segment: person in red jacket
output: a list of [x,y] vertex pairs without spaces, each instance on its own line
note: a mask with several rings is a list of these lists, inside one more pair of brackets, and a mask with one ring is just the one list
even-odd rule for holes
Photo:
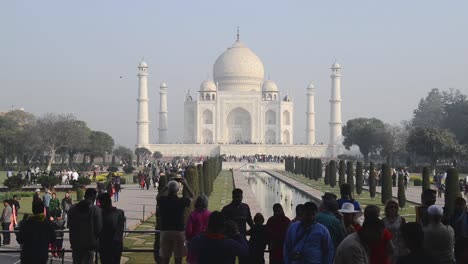
[[283,246],[287,231],[289,226],[290,220],[289,218],[285,216],[283,209],[281,204],[276,203],[273,207],[273,216],[268,219],[266,226],[266,237],[268,242],[270,254],[270,264],[278,264],[283,263]]

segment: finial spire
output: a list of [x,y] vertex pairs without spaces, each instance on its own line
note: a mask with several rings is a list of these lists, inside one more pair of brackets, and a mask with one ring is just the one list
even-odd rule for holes
[[237,41],[241,40],[240,39],[240,30],[238,25],[237,30]]

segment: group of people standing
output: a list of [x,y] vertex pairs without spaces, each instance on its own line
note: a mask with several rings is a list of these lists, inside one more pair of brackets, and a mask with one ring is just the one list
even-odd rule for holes
[[[173,255],[176,264],[182,263],[182,258],[187,255],[187,263],[236,263],[236,257],[240,264],[253,263],[265,263],[264,257],[267,247],[269,254],[269,263],[275,264],[326,263],[344,264],[353,263],[371,264],[442,263],[468,263],[468,226],[466,202],[462,197],[457,198],[456,212],[448,226],[443,223],[443,208],[435,204],[435,191],[425,191],[422,196],[423,205],[415,222],[407,222],[405,218],[399,214],[399,203],[395,200],[391,200],[386,203],[383,218],[377,205],[367,205],[364,209],[354,198],[349,184],[340,185],[340,199],[335,194],[326,192],[323,196],[319,207],[312,201],[296,206],[296,218],[290,219],[285,216],[282,206],[278,204],[273,205],[273,215],[266,222],[262,214],[258,213],[252,218],[249,206],[243,202],[243,191],[235,188],[232,193],[232,201],[220,211],[209,212],[207,208],[208,200],[203,194],[195,200],[195,208],[185,220],[184,212],[195,198],[184,178],[173,178],[157,197],[157,216],[160,222],[156,228],[161,229],[160,240],[155,242],[155,258],[157,263],[167,264]],[[178,197],[177,193],[182,185],[186,189],[186,197]],[[427,198],[429,192],[433,193],[433,197]]]
[[94,263],[95,252],[99,251],[101,263],[106,264],[120,263],[121,254],[123,246],[123,235],[125,224],[125,215],[123,211],[112,206],[112,202],[110,194],[106,192],[97,195],[97,189],[91,188],[86,190],[83,200],[74,205],[68,192],[60,204],[54,192],[47,191],[41,199],[37,191],[32,203],[32,215],[26,214],[24,218],[18,225],[17,241],[22,247],[20,259],[23,264],[33,263],[38,264],[47,263],[49,250],[52,250],[53,257],[58,257],[62,252],[63,231],[67,225],[69,231],[69,235],[72,252],[73,263],[83,263],[90,264]]

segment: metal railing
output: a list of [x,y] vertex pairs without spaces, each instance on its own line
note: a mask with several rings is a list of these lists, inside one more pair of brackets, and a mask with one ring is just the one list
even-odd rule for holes
[[[155,234],[160,232],[160,230],[124,230],[124,234]],[[49,253],[59,253],[59,259],[61,262],[63,264],[65,263],[65,253],[72,253],[72,250],[64,248],[60,250],[48,250]],[[151,248],[146,249],[122,249],[122,253],[153,253],[155,249]],[[0,249],[0,254],[4,253],[9,254],[20,253],[22,252],[21,248],[17,249]],[[0,230],[0,234],[7,233],[19,233],[19,230]],[[99,255],[97,250],[94,257],[96,263],[94,264],[98,264]],[[56,233],[69,233],[69,230],[55,230]],[[53,259],[49,257],[49,263],[52,263]]]

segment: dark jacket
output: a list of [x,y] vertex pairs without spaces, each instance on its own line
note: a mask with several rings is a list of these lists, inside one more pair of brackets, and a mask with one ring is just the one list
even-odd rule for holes
[[89,200],[84,200],[72,206],[68,214],[68,225],[70,232],[70,242],[72,249],[87,250],[93,250],[97,248],[98,244],[98,238],[100,233],[102,229],[102,214],[100,208],[92,204]]
[[227,238],[221,234],[201,234],[193,239],[189,245],[189,252],[198,258],[198,264],[235,264],[235,256],[248,256],[249,250],[247,242],[243,237],[239,235],[234,238]]
[[39,214],[30,216],[27,220],[23,221],[19,229],[19,233],[17,235],[17,242],[22,245],[22,250],[20,258],[22,264],[38,264],[47,263],[48,255],[48,250],[49,244],[55,242],[55,233],[51,223],[47,218],[46,220],[44,214]]

